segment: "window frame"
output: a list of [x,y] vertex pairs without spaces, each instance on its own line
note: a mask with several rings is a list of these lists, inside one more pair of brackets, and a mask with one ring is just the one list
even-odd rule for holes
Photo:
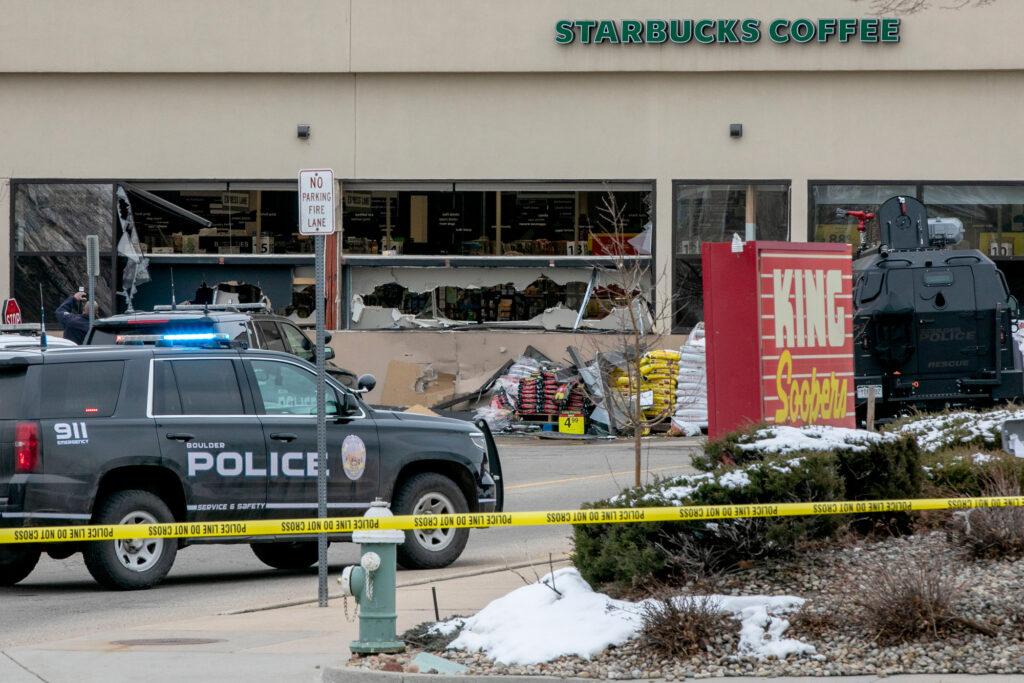
[[[680,230],[676,218],[676,202],[677,190],[680,186],[695,185],[716,185],[720,186],[735,185],[784,185],[786,189],[788,208],[788,213],[786,229],[787,235],[786,241],[793,241],[793,198],[792,194],[793,180],[780,178],[744,179],[729,178],[725,179],[711,179],[705,178],[687,179],[672,179],[670,199],[671,215],[670,248],[670,296],[674,300],[677,280],[677,275],[681,274],[683,262],[700,265],[701,253],[680,255],[676,251]],[[676,311],[672,310],[671,315],[671,334],[687,334],[692,330],[692,326],[678,325]]]
[[[925,186],[996,187],[1003,186],[1024,187],[1024,180],[936,180],[890,179],[870,180],[812,179],[807,181],[807,226],[806,241],[814,242],[813,236],[814,215],[813,190],[815,186],[840,185],[859,186],[904,185],[915,187],[915,198],[923,203],[924,191]],[[1020,256],[988,256],[993,260],[1024,261],[1024,255]]]
[[[312,376],[315,383],[316,377],[314,372],[298,362],[283,358],[276,357],[242,358],[243,369],[252,387],[254,407],[254,413],[259,417],[294,419],[315,420],[317,415],[267,413],[252,363],[257,362],[270,362],[291,365]],[[336,400],[341,398],[340,394],[346,393],[355,397],[360,410],[359,414],[343,416],[344,420],[363,419],[369,416],[357,395],[334,382],[328,377],[325,385],[336,392]],[[329,414],[330,418],[342,417],[337,414]],[[338,403],[340,408],[341,403],[339,399]]]
[[[193,419],[197,418],[212,419],[243,418],[258,418],[253,409],[253,403],[252,388],[249,384],[249,380],[240,369],[237,359],[225,356],[197,356],[195,357],[177,357],[155,358],[150,359],[150,364],[148,381],[146,414],[147,418],[172,419],[182,418]],[[181,363],[211,360],[221,361],[230,363],[235,376],[243,413],[219,414],[206,414],[184,413],[185,407],[181,405],[182,413],[177,415],[169,414],[154,414],[155,379],[155,364],[160,362]],[[175,380],[175,386],[181,402],[180,388],[172,367],[172,374]]]

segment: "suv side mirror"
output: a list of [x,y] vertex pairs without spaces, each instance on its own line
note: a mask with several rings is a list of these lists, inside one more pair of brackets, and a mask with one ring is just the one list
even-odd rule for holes
[[357,381],[357,393],[367,393],[372,391],[376,385],[376,378],[371,374],[362,374]]
[[1010,312],[1013,319],[1018,319],[1020,311],[1020,306],[1018,301],[1015,296],[1011,295],[1008,299],[1008,308]]
[[325,345],[324,350],[324,356],[325,360],[331,360],[335,357],[335,353],[332,347]]
[[337,421],[343,421],[350,416],[361,411],[358,401],[355,396],[347,392],[337,392],[337,402],[331,402],[336,409],[332,414]]

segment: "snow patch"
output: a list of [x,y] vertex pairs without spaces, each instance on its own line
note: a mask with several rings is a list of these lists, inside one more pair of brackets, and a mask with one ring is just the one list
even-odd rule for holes
[[758,430],[754,435],[754,441],[736,444],[740,450],[782,454],[800,451],[826,452],[840,450],[859,452],[866,452],[870,443],[895,440],[896,436],[863,430],[819,425],[811,425],[802,427],[778,426]]
[[[457,649],[484,653],[494,661],[508,665],[527,665],[550,661],[567,655],[589,659],[613,645],[620,645],[635,637],[642,626],[642,608],[647,601],[635,603],[613,599],[606,595],[594,592],[574,567],[568,567],[545,576],[540,582],[522,587],[493,601],[472,617],[437,624],[433,627],[452,633],[461,625],[462,633],[447,647]],[[816,654],[812,645],[783,637],[790,623],[782,616],[799,608],[805,600],[792,596],[739,596],[713,595],[707,598],[717,609],[740,621],[740,642],[738,656],[762,659]],[[704,597],[675,597],[674,601],[700,600]]]

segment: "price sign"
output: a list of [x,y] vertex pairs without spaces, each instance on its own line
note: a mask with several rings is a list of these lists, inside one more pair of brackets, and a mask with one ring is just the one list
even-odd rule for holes
[[559,416],[559,432],[567,434],[584,435],[584,419],[582,415],[565,414]]

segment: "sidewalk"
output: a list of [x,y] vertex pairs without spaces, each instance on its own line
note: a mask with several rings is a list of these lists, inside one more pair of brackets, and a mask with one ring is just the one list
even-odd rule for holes
[[[95,634],[85,637],[11,648],[0,654],[0,683],[105,683],[136,678],[151,683],[190,681],[273,683],[296,681],[319,681],[323,667],[341,667],[349,657],[348,643],[357,637],[358,623],[347,621],[341,599],[334,599],[325,610],[309,604],[231,614],[223,614],[155,625],[146,628]],[[431,586],[436,587],[441,618],[475,612],[491,601],[524,584],[522,579],[511,571],[505,570],[472,576],[400,587],[398,591],[398,632],[434,617]],[[532,581],[532,570],[517,570]],[[311,596],[315,597],[316,581],[310,581]],[[349,614],[354,615],[354,602],[349,601]],[[253,605],[259,605],[259,595],[253,595]],[[337,589],[332,575],[332,591]]]

